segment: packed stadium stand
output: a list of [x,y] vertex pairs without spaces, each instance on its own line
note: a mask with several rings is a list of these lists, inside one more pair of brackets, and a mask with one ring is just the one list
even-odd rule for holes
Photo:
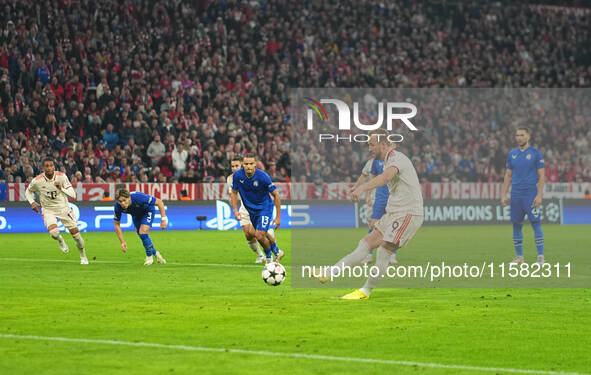
[[[1,0],[0,10],[0,182],[29,182],[40,170],[40,161],[51,156],[74,182],[185,182],[225,181],[233,155],[254,151],[260,156],[261,166],[276,182],[291,182],[292,162],[308,166],[298,181],[351,181],[361,170],[367,151],[352,146],[339,148],[340,157],[322,161],[328,151],[314,147],[293,149],[289,89],[299,87],[342,87],[473,88],[494,87],[585,88],[591,86],[590,8],[566,8],[521,2],[369,1],[130,1],[61,1]],[[482,113],[474,126],[460,117],[429,121],[409,150],[423,182],[467,181],[501,182],[506,154],[512,143],[512,123],[500,121],[493,111]],[[584,113],[573,120],[564,116],[538,118],[532,142],[545,154],[549,182],[591,182],[591,128]]]

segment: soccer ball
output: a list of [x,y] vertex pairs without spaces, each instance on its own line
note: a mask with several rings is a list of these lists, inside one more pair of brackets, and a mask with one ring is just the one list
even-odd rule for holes
[[262,272],[262,278],[264,282],[268,285],[273,286],[277,286],[281,284],[285,280],[286,276],[286,271],[284,267],[278,263],[274,262],[266,264]]

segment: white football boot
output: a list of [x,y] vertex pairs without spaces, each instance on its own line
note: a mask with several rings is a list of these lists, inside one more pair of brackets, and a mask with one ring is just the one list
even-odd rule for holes
[[153,264],[154,261],[152,256],[147,256],[144,263],[144,266],[148,266]]
[[166,264],[166,261],[158,251],[156,251],[156,255],[155,253],[158,263],[162,264]]

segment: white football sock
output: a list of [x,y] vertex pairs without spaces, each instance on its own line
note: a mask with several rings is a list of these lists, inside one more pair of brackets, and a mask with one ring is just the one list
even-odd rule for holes
[[53,229],[49,232],[51,237],[61,243],[64,241],[64,240],[59,231],[60,230],[56,228],[54,229]]
[[376,257],[376,261],[374,266],[378,268],[379,272],[376,277],[369,276],[361,290],[365,295],[370,296],[371,292],[377,285],[384,275],[389,264],[389,260],[392,254],[392,253],[381,246],[378,249]]
[[262,257],[263,255],[262,251],[256,239],[252,241],[254,242],[248,242],[249,247],[254,251],[257,255]]
[[85,253],[85,244],[83,239],[80,234],[80,231],[72,236],[76,243],[78,249],[81,255],[82,256],[86,256]]
[[364,258],[368,255],[370,249],[364,240],[360,240],[356,249],[352,252],[344,257],[335,264],[332,268],[337,268],[343,271],[344,267],[356,265],[361,263]]

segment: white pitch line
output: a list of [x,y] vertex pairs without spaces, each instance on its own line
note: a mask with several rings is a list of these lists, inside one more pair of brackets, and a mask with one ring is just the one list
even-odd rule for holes
[[[260,265],[230,264],[208,263],[184,263],[168,262],[167,265],[186,266],[193,266],[204,267],[208,266],[215,267],[226,267],[249,268],[262,268],[262,264]],[[17,261],[32,262],[56,262],[75,263],[79,263],[79,260],[61,259],[49,259],[27,258],[0,258],[0,261],[12,261],[19,262]],[[112,261],[90,260],[90,263],[115,264],[141,264],[141,262],[135,263],[131,262],[119,261]],[[285,268],[290,268],[290,265],[284,265]]]
[[173,345],[143,342],[132,342],[112,340],[57,337],[51,337],[30,335],[0,334],[0,338],[45,341],[70,342],[78,343],[95,344],[114,345],[138,347],[145,347],[174,350],[223,353],[242,354],[279,357],[286,358],[298,358],[316,360],[381,364],[399,366],[407,366],[431,368],[463,370],[486,372],[497,372],[527,374],[558,375],[591,375],[582,373],[541,370],[507,368],[485,367],[437,363],[420,362],[365,358],[347,357],[287,352],[276,352],[238,349],[203,347],[199,346]]

